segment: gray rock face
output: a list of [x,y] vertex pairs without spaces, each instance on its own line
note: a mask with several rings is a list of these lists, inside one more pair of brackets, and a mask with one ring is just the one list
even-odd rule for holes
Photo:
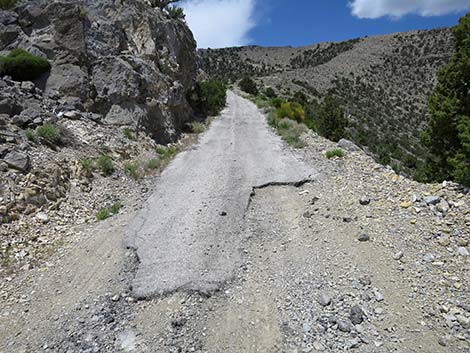
[[[79,97],[88,111],[105,115],[104,123],[118,125],[141,126],[160,142],[165,143],[175,139],[184,126],[192,118],[192,112],[186,100],[186,93],[192,87],[197,73],[196,58],[196,44],[191,32],[183,21],[175,20],[160,10],[152,8],[143,0],[116,1],[110,0],[86,0],[53,2],[42,0],[31,0],[19,6],[15,11],[0,11],[0,50],[9,50],[19,47],[49,59],[52,65],[51,73],[41,81],[47,96],[55,95]],[[0,112],[12,115],[20,113],[7,111],[12,102],[5,102],[5,109],[0,108]]]
[[23,153],[15,151],[10,151],[12,152],[7,153],[4,158],[4,161],[10,168],[18,170],[22,172],[24,172],[28,170],[30,166],[30,160],[29,156]]

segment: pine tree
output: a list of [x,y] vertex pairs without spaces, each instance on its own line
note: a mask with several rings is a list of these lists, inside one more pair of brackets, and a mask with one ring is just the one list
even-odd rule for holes
[[470,185],[470,13],[461,18],[458,25],[452,29],[455,46],[455,51],[448,65],[439,72],[437,85],[429,102],[429,108],[430,116],[429,127],[424,136],[425,143],[429,146],[431,154],[428,164],[427,172],[430,179],[439,181],[449,179],[454,180],[464,185]]
[[325,98],[320,107],[318,115],[316,119],[316,125],[318,133],[323,136],[329,139],[334,141],[338,141],[345,136],[346,132],[347,122],[344,111],[339,102],[332,96],[328,94]]

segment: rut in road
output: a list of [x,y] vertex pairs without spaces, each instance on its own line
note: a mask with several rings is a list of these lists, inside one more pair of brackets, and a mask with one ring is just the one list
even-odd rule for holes
[[271,184],[295,184],[314,179],[316,173],[313,169],[297,159],[278,137],[268,127],[264,116],[254,104],[228,91],[227,107],[202,136],[197,148],[178,155],[159,179],[156,189],[127,230],[129,246],[135,249],[140,262],[133,284],[134,296],[144,298],[171,293],[177,290],[208,292],[215,290],[232,276],[233,271],[240,262],[239,246],[243,239],[244,216],[253,188]]

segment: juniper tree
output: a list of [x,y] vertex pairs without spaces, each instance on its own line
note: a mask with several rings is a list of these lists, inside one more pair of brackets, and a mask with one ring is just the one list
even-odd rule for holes
[[428,176],[434,180],[452,179],[465,185],[470,186],[470,13],[460,19],[459,24],[452,29],[455,46],[455,51],[448,65],[439,72],[437,85],[430,99],[429,106],[430,118],[429,127],[424,136],[424,141],[430,147],[431,155],[428,161]]

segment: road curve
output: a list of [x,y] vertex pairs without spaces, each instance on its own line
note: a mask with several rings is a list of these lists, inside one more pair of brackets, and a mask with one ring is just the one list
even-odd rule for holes
[[243,238],[244,216],[253,187],[274,183],[293,183],[313,179],[316,173],[312,168],[299,161],[267,125],[265,118],[253,103],[228,91],[227,107],[202,136],[198,145],[193,149],[177,156],[160,177],[156,190],[149,198],[143,208],[127,229],[129,246],[136,250],[139,264],[133,283],[133,292],[136,297],[143,298],[166,294],[179,290],[207,292],[214,290],[231,277],[234,269],[240,262],[239,245]]

